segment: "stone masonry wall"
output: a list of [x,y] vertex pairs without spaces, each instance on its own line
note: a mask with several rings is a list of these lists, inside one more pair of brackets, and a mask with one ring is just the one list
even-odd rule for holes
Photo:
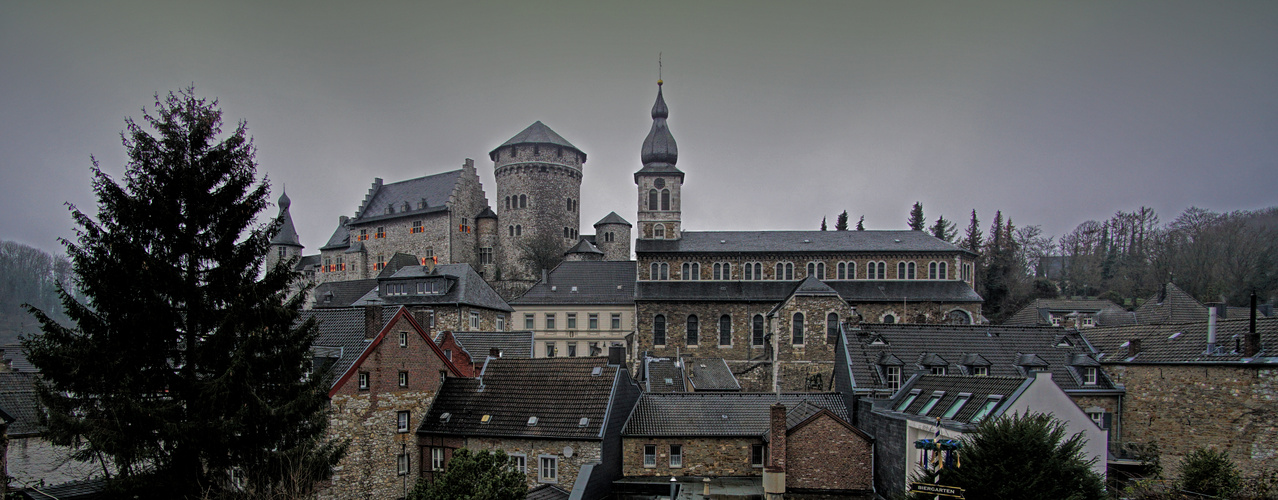
[[[545,145],[516,145],[495,152],[494,165],[497,190],[493,205],[498,216],[497,235],[503,252],[498,261],[503,279],[535,279],[537,270],[527,270],[520,260],[521,245],[543,234],[559,236],[565,250],[576,238],[563,238],[563,228],[569,228],[575,236],[580,230],[580,186],[582,178],[582,156],[571,149]],[[518,198],[522,195],[528,197],[526,206],[519,209]],[[518,224],[521,235],[513,236],[510,229]],[[507,198],[511,198],[511,204],[507,206]]]
[[1070,395],[1071,399],[1082,409],[1086,412],[1090,409],[1101,408],[1103,412],[1111,415],[1109,427],[1105,429],[1108,436],[1109,449],[1117,455],[1121,450],[1120,436],[1122,435],[1121,416],[1119,412],[1121,396],[1090,396]]
[[677,255],[647,254],[639,256],[639,280],[649,280],[649,263],[654,262],[667,262],[670,266],[670,280],[684,279],[679,273],[684,262],[700,262],[701,280],[712,279],[713,263],[732,263],[731,280],[744,280],[744,263],[762,263],[764,280],[776,280],[775,267],[777,262],[794,264],[794,280],[801,280],[807,277],[807,263],[812,262],[825,263],[825,277],[817,276],[821,280],[837,280],[837,263],[855,263],[855,280],[867,280],[867,262],[885,262],[886,268],[884,280],[903,280],[906,276],[898,276],[897,262],[914,262],[916,266],[915,280],[927,280],[929,262],[944,262],[948,263],[947,280],[959,280],[956,270],[959,259],[959,254],[904,253],[865,254],[861,253],[840,255],[787,253],[768,254],[718,253],[701,255]]
[[[627,477],[682,476],[761,476],[763,467],[751,466],[752,445],[763,444],[762,438],[753,437],[693,437],[659,438],[625,437],[623,441],[623,475]],[[670,444],[682,445],[682,467],[670,468]],[[656,467],[644,467],[644,445],[656,445]]]
[[804,425],[791,430],[786,439],[787,456],[786,489],[872,490],[873,458],[872,442],[832,418],[827,413]]
[[1123,441],[1131,443],[1158,443],[1165,473],[1173,474],[1184,455],[1197,448],[1204,447],[1227,452],[1245,476],[1278,468],[1278,368],[1187,365],[1136,365],[1106,364],[1106,369],[1115,382],[1126,386],[1126,397],[1123,403]]
[[[515,454],[525,456],[527,483],[530,488],[545,483],[554,483],[567,490],[571,491],[582,466],[601,460],[600,441],[578,441],[472,437],[467,439],[467,447],[476,450],[503,450],[509,455]],[[558,464],[557,479],[542,481],[539,477],[540,456],[556,457]],[[570,458],[564,452],[566,447],[571,447],[573,451]]]

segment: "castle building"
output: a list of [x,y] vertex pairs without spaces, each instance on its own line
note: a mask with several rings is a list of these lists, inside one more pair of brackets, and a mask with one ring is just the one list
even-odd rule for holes
[[391,183],[376,177],[353,217],[341,216],[336,229],[317,255],[302,256],[303,249],[293,224],[287,195],[280,197],[281,227],[272,239],[269,266],[286,259],[298,258],[297,269],[319,283],[375,279],[397,253],[414,256],[420,264],[469,264],[504,297],[513,298],[532,286],[541,271],[540,261],[564,258],[566,249],[585,243],[568,257],[577,260],[629,261],[631,224],[613,212],[595,224],[596,235],[580,235],[580,187],[586,154],[539,120],[488,153],[494,164],[496,187],[495,209],[490,206],[473,161],[467,158],[460,169]]
[[683,231],[681,224],[681,197],[685,174],[677,168],[678,149],[667,122],[669,114],[660,83],[652,114],[653,124],[641,148],[642,168],[633,175],[638,189],[637,280],[635,295],[637,350],[661,357],[684,356],[725,358],[746,391],[772,391],[776,379],[782,391],[825,390],[833,367],[835,338],[844,323],[973,323],[981,320],[981,298],[973,289],[974,254],[919,231]]

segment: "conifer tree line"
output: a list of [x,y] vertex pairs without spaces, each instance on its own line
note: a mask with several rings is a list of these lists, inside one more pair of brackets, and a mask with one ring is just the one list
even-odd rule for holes
[[[1223,301],[1235,306],[1245,306],[1253,290],[1263,302],[1274,302],[1278,291],[1278,208],[1220,213],[1197,207],[1189,208],[1168,223],[1161,223],[1153,208],[1141,207],[1131,212],[1119,211],[1105,221],[1087,220],[1062,237],[1046,236],[1038,225],[1016,226],[1010,217],[997,210],[985,231],[976,210],[972,210],[965,228],[960,231],[955,222],[940,215],[926,230],[929,234],[976,254],[975,277],[976,290],[985,300],[982,314],[997,324],[1036,298],[1077,297],[1101,297],[1131,309],[1156,293],[1161,285],[1171,282],[1203,302]],[[922,202],[914,203],[905,222],[910,230],[923,231],[926,224]],[[864,230],[863,215],[856,229]]]
[[68,290],[74,290],[73,279],[74,275],[70,261],[64,255],[52,255],[39,249],[11,241],[0,241],[0,344],[7,344],[15,342],[19,334],[32,334],[38,331],[35,321],[21,304],[31,304],[60,318],[66,319],[62,312],[58,291],[59,286]]

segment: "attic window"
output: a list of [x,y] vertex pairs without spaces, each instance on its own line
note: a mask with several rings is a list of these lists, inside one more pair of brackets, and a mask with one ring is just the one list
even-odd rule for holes
[[594,367],[593,367],[591,375],[594,376],[601,376],[602,372],[602,367],[598,366]]
[[534,426],[536,425],[538,421],[538,417],[534,416],[530,416],[528,420],[526,425],[529,426]]
[[945,391],[934,391],[927,403],[923,406],[917,414],[922,416],[926,416],[944,396]]
[[1063,336],[1056,345],[1056,347],[1073,347],[1073,343],[1068,338]]
[[576,286],[572,286],[570,290],[570,293],[577,293],[578,291],[578,287]]
[[1176,332],[1169,336],[1168,339],[1170,340],[1178,338],[1184,332]]
[[587,417],[581,417],[579,421],[579,427],[586,427],[589,423],[590,419]]
[[673,379],[671,378],[664,378],[664,383],[667,385],[673,385]]
[[969,421],[971,423],[978,423],[988,416],[1001,401],[1003,397],[1000,395],[990,395],[985,403]]
[[441,414],[439,419],[441,423],[447,423],[450,421],[451,417],[451,413],[447,412],[446,412],[442,414]]
[[425,198],[421,198],[418,204],[418,209],[425,209],[427,206],[427,202]]
[[481,424],[486,424],[491,422],[492,418],[492,416],[488,414],[484,414],[481,418]]
[[960,393],[958,398],[942,416],[945,419],[951,419],[962,409],[966,402],[970,399],[971,395],[970,393]]
[[393,214],[394,212],[394,208],[393,204],[388,204],[386,210],[385,214]]
[[902,412],[909,407],[921,392],[920,390],[916,389],[910,391],[909,395],[896,407],[896,411]]

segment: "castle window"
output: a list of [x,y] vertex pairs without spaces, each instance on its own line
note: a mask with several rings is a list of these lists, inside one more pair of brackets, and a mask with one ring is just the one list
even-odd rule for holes
[[333,267],[331,263],[333,258],[329,257],[325,257],[324,264],[322,268],[324,272],[328,272],[333,271]]
[[522,234],[522,229],[521,225],[516,224],[518,225],[515,225],[515,236],[521,236]]
[[515,226],[512,225],[508,226],[508,230],[509,236],[513,237],[514,235],[514,227]]
[[906,273],[906,263],[902,261],[898,263],[897,269],[897,273],[896,278],[899,279],[905,279]]
[[526,194],[522,194],[520,195],[519,196],[519,208],[526,208],[528,203],[528,198]]
[[335,263],[336,270],[343,271],[345,270],[344,260],[344,256],[340,255],[336,257],[336,265]]
[[459,232],[469,233],[471,229],[468,219],[463,217],[460,221],[459,228]]
[[941,261],[938,265],[939,272],[938,273],[938,278],[942,280],[948,279],[947,274],[947,263]]
[[375,238],[380,239],[385,238],[385,230],[384,226],[378,226],[376,229],[376,234]]
[[570,238],[570,231],[568,227],[564,227],[563,230],[563,236],[565,239]]
[[670,210],[670,193],[669,189],[663,189],[661,192],[661,210],[666,211]]
[[506,195],[505,200],[505,207],[506,211],[511,209],[511,197]]
[[665,226],[662,224],[655,225],[653,230],[654,238],[661,239],[665,239]]
[[563,148],[561,147],[560,146],[557,150],[557,156],[558,158],[562,158],[563,154]]
[[481,247],[479,250],[479,259],[481,265],[492,264],[493,262],[493,251],[492,247]]
[[732,338],[731,317],[725,314],[720,317],[719,324],[719,346],[730,346],[732,343]]
[[385,266],[385,260],[383,254],[378,254],[376,262],[374,268],[376,270],[382,270]]
[[776,264],[776,280],[794,280],[794,267],[793,263],[782,263],[780,262]]
[[566,211],[571,212],[572,210],[572,199],[570,198],[566,200]]
[[686,330],[686,342],[688,346],[694,346],[699,344],[699,330],[698,317],[695,315],[690,315],[687,317]]
[[422,220],[418,220],[413,222],[413,226],[410,233],[423,233]]
[[649,190],[648,203],[648,209],[653,211],[658,210],[658,191],[654,189]]
[[517,148],[513,146],[512,145],[510,152],[510,156],[511,158],[515,158],[517,153]]
[[654,345],[659,346],[664,346],[666,342],[666,321],[664,315],[659,314],[653,317],[653,333]]
[[368,239],[367,230],[368,229],[360,229],[359,232],[358,241],[364,241]]
[[801,313],[795,313],[793,317],[792,332],[792,344],[796,345],[800,345],[804,344],[804,315]]
[[752,345],[757,346],[763,346],[765,341],[764,322],[764,318],[761,314],[757,314],[753,317],[752,324]]
[[402,205],[402,210],[400,211],[407,212],[411,210],[411,206],[409,202],[405,201]]

